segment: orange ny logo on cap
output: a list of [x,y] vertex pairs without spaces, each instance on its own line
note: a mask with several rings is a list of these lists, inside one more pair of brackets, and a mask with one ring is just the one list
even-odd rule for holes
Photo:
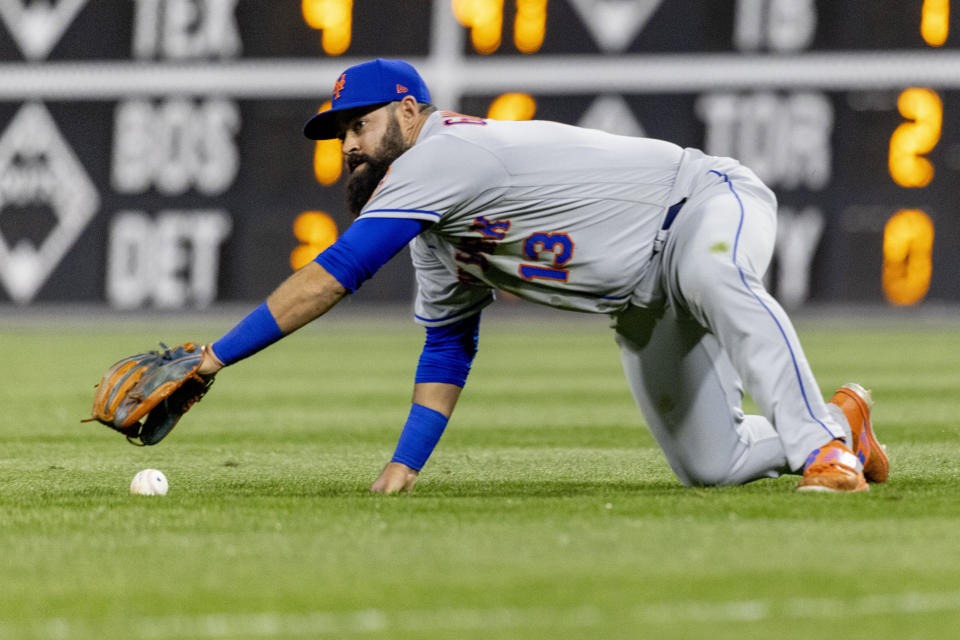
[[334,91],[334,99],[337,100],[340,98],[340,92],[344,90],[345,84],[345,77],[347,73],[343,72],[335,84]]

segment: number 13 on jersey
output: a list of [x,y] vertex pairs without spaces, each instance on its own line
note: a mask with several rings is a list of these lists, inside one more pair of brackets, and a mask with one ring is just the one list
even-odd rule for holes
[[544,233],[540,232],[532,234],[525,239],[523,249],[525,257],[531,260],[545,260],[550,266],[523,264],[519,265],[519,275],[525,280],[541,279],[557,282],[567,282],[570,270],[561,268],[565,264],[572,258],[574,243],[567,233]]

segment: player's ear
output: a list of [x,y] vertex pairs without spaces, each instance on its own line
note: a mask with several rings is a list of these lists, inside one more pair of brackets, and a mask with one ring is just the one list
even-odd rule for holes
[[399,103],[396,109],[401,125],[405,125],[413,122],[418,119],[420,112],[419,104],[415,98],[411,96],[405,96]]

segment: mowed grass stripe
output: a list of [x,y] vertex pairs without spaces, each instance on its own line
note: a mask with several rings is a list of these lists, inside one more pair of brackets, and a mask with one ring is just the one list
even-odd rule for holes
[[[178,637],[219,639],[224,638],[276,638],[381,634],[385,632],[409,632],[420,633],[466,631],[480,631],[493,634],[507,630],[591,628],[600,627],[611,614],[591,605],[569,609],[525,608],[465,609],[430,609],[396,612],[373,609],[343,612],[212,614],[196,616],[156,616],[128,619],[117,625],[62,619],[53,619],[22,626],[0,626],[3,637],[34,638],[41,640],[69,640],[74,637],[123,632],[144,640]],[[958,611],[960,607],[960,591],[943,593],[923,593],[877,594],[848,600],[824,598],[775,599],[719,602],[688,601],[637,606],[617,613],[646,624],[750,622],[757,622],[773,618],[803,619],[816,621],[859,616],[889,616]]]

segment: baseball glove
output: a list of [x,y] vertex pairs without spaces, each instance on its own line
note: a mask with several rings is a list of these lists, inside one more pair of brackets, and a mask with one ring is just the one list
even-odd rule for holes
[[160,342],[161,351],[150,351],[125,358],[113,365],[96,386],[91,418],[82,422],[98,421],[126,436],[128,441],[139,446],[157,444],[170,432],[185,412],[206,393],[212,384],[213,376],[206,377],[196,373],[202,361],[204,347],[193,343],[187,343],[171,348]]

